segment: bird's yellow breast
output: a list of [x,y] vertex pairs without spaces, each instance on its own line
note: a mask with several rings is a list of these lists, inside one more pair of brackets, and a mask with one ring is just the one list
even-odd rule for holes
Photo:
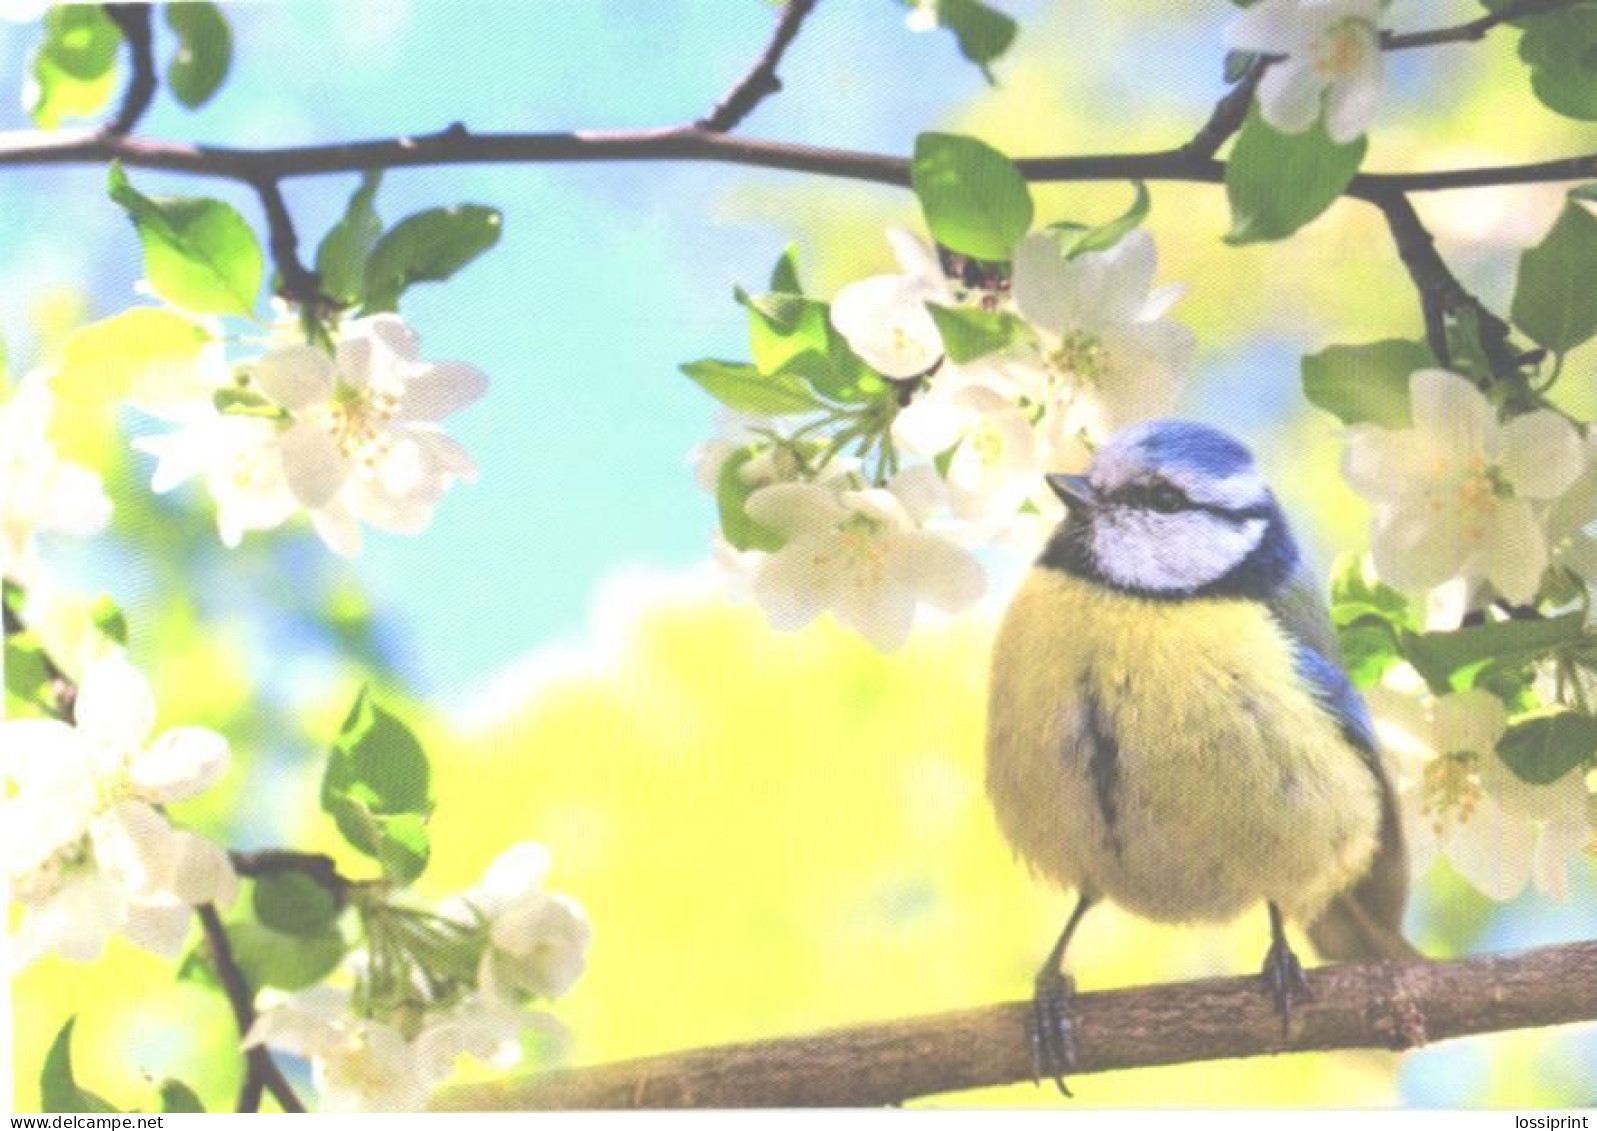
[[1292,643],[1265,607],[1240,599],[1149,600],[1121,594],[1056,571],[1039,568],[1022,584],[999,630],[992,666],[988,732],[988,789],[1004,833],[1035,870],[1063,885],[1102,895],[1152,919],[1227,919],[1261,898],[1272,899],[1305,918],[1363,873],[1375,851],[1380,819],[1378,786],[1367,765],[1296,673]]

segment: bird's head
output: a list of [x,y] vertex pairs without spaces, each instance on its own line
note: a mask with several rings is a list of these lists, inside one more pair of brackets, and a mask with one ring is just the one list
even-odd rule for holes
[[1131,593],[1156,597],[1207,595],[1265,596],[1291,575],[1299,556],[1280,510],[1245,445],[1213,427],[1184,421],[1161,420],[1143,423],[1115,434],[1096,452],[1086,475],[1050,475],[1049,482],[1069,511],[1041,562]]

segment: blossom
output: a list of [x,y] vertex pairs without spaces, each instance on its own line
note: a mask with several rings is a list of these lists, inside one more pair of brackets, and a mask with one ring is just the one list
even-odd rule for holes
[[945,474],[954,515],[967,519],[1011,517],[1041,481],[1043,450],[1029,415],[1011,398],[970,370],[939,373],[929,389],[898,414],[893,423],[893,437],[909,451],[930,459],[949,452]]
[[1374,121],[1384,88],[1384,65],[1377,26],[1382,0],[1263,0],[1239,13],[1227,31],[1227,43],[1232,49],[1280,57],[1265,72],[1258,89],[1259,108],[1266,123],[1283,132],[1294,134],[1309,130],[1320,118],[1323,101],[1327,131],[1334,142],[1345,145],[1365,133]]
[[74,725],[48,718],[0,722],[0,816],[14,897],[24,910],[13,944],[19,965],[51,950],[84,962],[96,957],[111,934],[122,931],[142,947],[175,954],[186,930],[190,908],[203,903],[230,904],[238,880],[224,851],[208,839],[175,827],[157,806],[198,795],[220,778],[229,763],[229,747],[222,735],[200,727],[173,727],[153,737],[155,706],[147,682],[119,653],[97,660],[85,670],[76,700]]
[[887,234],[903,273],[872,276],[847,285],[834,296],[830,315],[832,324],[861,358],[883,375],[893,378],[911,378],[935,369],[944,352],[940,332],[926,305],[928,301],[952,306],[957,300],[935,256],[911,234],[891,228]]
[[35,554],[34,536],[37,530],[86,537],[105,529],[112,507],[98,476],[88,468],[60,458],[47,434],[53,403],[47,371],[35,370],[22,377],[11,400],[0,405],[0,574],[16,577],[31,570]]
[[1540,785],[1521,780],[1494,751],[1508,725],[1503,702],[1483,690],[1470,690],[1425,700],[1378,686],[1370,696],[1383,746],[1401,758],[1400,786],[1404,823],[1415,873],[1424,873],[1440,853],[1479,890],[1500,902],[1515,898],[1530,884],[1556,899],[1568,896],[1567,862],[1582,855],[1588,839],[1587,792],[1583,768],[1576,767],[1551,784]]
[[951,613],[960,611],[978,599],[986,586],[982,567],[969,551],[922,527],[911,507],[915,501],[885,488],[839,489],[836,484],[782,483],[760,489],[750,496],[745,509],[755,521],[783,536],[787,541],[761,564],[755,578],[753,594],[773,625],[783,630],[797,630],[826,610],[884,651],[895,651],[908,637],[919,601]]
[[288,489],[311,513],[315,528],[335,551],[351,555],[360,549],[359,524],[364,521],[379,528],[414,534],[428,525],[434,506],[454,481],[475,479],[475,466],[462,447],[435,423],[480,398],[486,389],[486,376],[461,361],[421,362],[418,339],[397,315],[383,314],[344,323],[333,356],[311,345],[286,345],[272,350],[248,367],[251,378],[271,401],[287,410],[291,419],[277,441]]
[[520,1021],[496,1010],[465,1007],[440,1015],[429,1015],[414,1034],[409,1036],[393,1023],[352,1013],[349,995],[325,984],[297,995],[261,1013],[245,1037],[244,1047],[269,1046],[309,1059],[322,1113],[422,1111],[433,1088],[451,1073],[458,1057],[468,1055],[506,1069],[520,1058]]
[[1533,502],[1557,499],[1574,484],[1584,468],[1581,438],[1569,421],[1548,410],[1539,410],[1500,424],[1492,404],[1465,378],[1437,368],[1414,372],[1410,381],[1413,427],[1396,431],[1365,424],[1349,429],[1343,473],[1355,490],[1376,504],[1373,552],[1378,575],[1400,588],[1427,589],[1459,575],[1489,581],[1504,598],[1520,604],[1534,598],[1549,559],[1548,537]]
[[1081,437],[1094,443],[1132,423],[1169,412],[1196,351],[1195,337],[1187,327],[1164,316],[1181,294],[1181,287],[1153,288],[1158,254],[1150,235],[1139,229],[1105,250],[1068,258],[1055,237],[1043,232],[1028,237],[1016,248],[1012,290],[1018,310],[1038,328],[1044,346],[1040,365],[1007,367],[1025,397],[1044,407],[1043,429],[1052,469],[1068,469],[1082,460]]
[[487,923],[488,938],[479,969],[479,985],[486,1000],[512,1006],[533,998],[556,998],[568,991],[584,970],[593,930],[581,905],[566,894],[547,892],[545,884],[550,865],[548,849],[536,842],[523,842],[506,849],[490,864],[478,885],[461,896],[459,902]]
[[216,518],[221,541],[230,548],[238,547],[245,532],[276,528],[299,510],[300,503],[288,486],[280,454],[278,425],[272,420],[217,411],[212,405],[201,403],[181,418],[184,426],[178,431],[135,439],[133,447],[157,458],[150,487],[157,493],[166,493],[196,475],[202,477],[216,504]]

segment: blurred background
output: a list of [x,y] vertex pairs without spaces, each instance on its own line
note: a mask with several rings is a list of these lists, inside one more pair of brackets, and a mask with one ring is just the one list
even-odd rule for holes
[[[359,685],[369,679],[427,741],[435,766],[434,864],[420,886],[439,895],[465,886],[511,841],[541,839],[554,851],[554,885],[580,898],[597,926],[589,971],[555,1010],[574,1032],[570,1059],[588,1062],[1021,997],[1069,904],[1031,879],[1002,844],[981,792],[981,735],[989,634],[1022,562],[1000,563],[994,594],[975,614],[921,623],[906,650],[889,658],[828,622],[787,636],[723,593],[707,557],[715,505],[694,486],[687,454],[714,431],[714,404],[675,367],[697,356],[746,356],[746,322],[731,287],[761,284],[784,244],[797,240],[805,286],[819,294],[891,264],[882,228],[919,225],[912,196],[896,189],[729,166],[638,164],[390,172],[377,203],[389,222],[419,208],[470,200],[504,209],[502,244],[450,282],[405,297],[428,356],[468,358],[492,377],[488,400],[450,423],[481,466],[481,482],[450,493],[423,537],[372,535],[361,558],[345,563],[295,527],[222,549],[205,500],[191,490],[158,500],[147,491],[151,463],[119,442],[99,454],[117,512],[108,538],[44,547],[53,577],[86,599],[105,591],[127,611],[134,657],[155,679],[164,722],[205,723],[231,736],[237,762],[228,784],[176,814],[242,848],[283,844],[345,853],[316,799],[324,752]],[[160,98],[142,132],[225,144],[275,145],[437,131],[459,119],[475,130],[643,127],[699,117],[767,42],[773,10],[757,0],[663,0],[653,3],[296,2],[229,6],[236,60],[222,92],[198,114]],[[902,154],[922,129],[968,130],[1014,155],[1160,148],[1186,140],[1223,90],[1223,0],[1007,2],[1022,31],[989,87],[944,33],[912,34],[895,0],[823,2],[781,69],[785,90],[759,106],[744,133]],[[1175,313],[1199,332],[1200,363],[1182,410],[1249,438],[1322,566],[1336,551],[1366,546],[1368,514],[1337,474],[1338,423],[1302,400],[1297,358],[1328,344],[1418,335],[1418,303],[1375,210],[1347,200],[1285,244],[1228,248],[1222,188],[1156,183],[1149,226],[1161,248],[1161,279],[1189,287]],[[1588,1100],[1597,1036],[1590,1027],[1465,1040],[1407,1055],[1320,1055],[1142,1070],[1080,1080],[1078,1105],[1565,1105]],[[121,1106],[147,1102],[149,1081],[178,1074],[215,1104],[237,1086],[232,1024],[218,995],[173,978],[171,964],[119,943],[95,966],[42,961],[15,984],[17,1103],[29,1107],[48,1040],[76,1012],[78,1079]],[[68,330],[133,304],[141,265],[133,232],[93,167],[0,173],[0,324],[12,376],[50,360]],[[1592,127],[1544,112],[1502,31],[1483,44],[1400,54],[1366,168],[1400,170],[1527,161],[1591,148]],[[1171,929],[1107,911],[1090,921],[1071,956],[1082,989],[1256,970],[1266,941],[1263,914],[1225,929]],[[1590,934],[1597,867],[1579,862],[1569,902],[1489,903],[1441,864],[1417,885],[1410,934],[1436,956],[1524,946]],[[1505,308],[1518,249],[1538,242],[1562,203],[1560,186],[1529,186],[1427,195],[1415,201],[1452,265],[1492,307]],[[1128,185],[1040,186],[1037,219],[1101,221],[1124,211]],[[332,175],[286,186],[303,244],[313,248],[358,179]],[[39,26],[0,23],[0,130],[30,126],[17,99]],[[223,195],[259,222],[257,200],[229,185],[140,172],[144,191]],[[1440,26],[1480,13],[1469,0],[1397,10],[1395,27]],[[1048,1105],[1055,1093],[1022,1085],[927,1102]],[[1589,418],[1594,391],[1564,380],[1565,408]],[[1565,371],[1592,372],[1591,345]]]

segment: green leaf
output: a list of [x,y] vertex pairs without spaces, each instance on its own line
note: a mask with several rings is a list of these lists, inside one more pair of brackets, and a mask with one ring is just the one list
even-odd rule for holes
[[1374,618],[1395,626],[1418,629],[1421,623],[1417,610],[1411,608],[1408,598],[1397,590],[1367,575],[1359,554],[1345,553],[1338,557],[1333,566],[1330,587],[1330,609],[1333,622],[1338,625],[1351,625],[1366,618]]
[[727,406],[739,411],[765,415],[779,415],[812,411],[822,407],[803,380],[792,373],[763,374],[753,364],[712,359],[703,359],[680,366],[680,370]]
[[861,401],[879,393],[884,387],[831,324],[827,303],[796,295],[774,292],[753,296],[739,289],[734,294],[750,310],[750,341],[754,364],[760,372],[769,375],[789,374],[799,376],[825,396],[842,401]]
[[181,2],[168,2],[165,7],[167,24],[177,35],[179,44],[167,71],[168,84],[179,101],[189,108],[195,108],[205,103],[217,90],[226,76],[232,60],[232,37],[227,21],[215,3],[185,0]]
[[104,13],[99,4],[65,4],[52,6],[44,16],[45,37],[32,59],[33,88],[27,108],[38,127],[49,129],[58,128],[65,118],[91,115],[107,104],[117,87],[117,57],[122,38],[120,30]]
[[1003,350],[1024,340],[1029,329],[1023,321],[1006,312],[961,307],[957,308],[927,302],[926,307],[937,326],[949,359],[961,364]]
[[94,600],[89,611],[91,619],[100,633],[108,639],[121,646],[127,646],[128,628],[124,613],[108,594],[101,593]]
[[938,26],[948,29],[955,37],[962,56],[975,64],[990,83],[995,81],[989,65],[1005,53],[1013,43],[1018,30],[1016,22],[1006,14],[978,0],[936,0],[936,13]]
[[42,1110],[53,1113],[100,1114],[116,1113],[117,1109],[95,1094],[79,1087],[75,1079],[71,1057],[71,1040],[76,1020],[75,1016],[68,1019],[59,1031],[48,1052],[42,1067],[40,1079],[40,1098]]
[[1333,346],[1302,359],[1302,377],[1305,396],[1312,404],[1327,411],[1346,424],[1373,423],[1389,429],[1402,429],[1411,426],[1410,378],[1414,371],[1436,365],[1430,350],[1422,344],[1405,340],[1385,340],[1367,344]]
[[288,871],[259,877],[253,884],[252,905],[256,918],[266,927],[287,934],[298,936],[313,936],[323,934],[335,921],[341,909],[339,899],[322,884],[302,872]]
[[1522,254],[1511,312],[1514,323],[1537,343],[1557,353],[1567,352],[1597,334],[1597,220],[1586,205],[1571,199],[1542,243]]
[[1537,15],[1523,21],[1526,29],[1519,46],[1520,57],[1530,67],[1533,90],[1544,105],[1562,115],[1583,120],[1597,120],[1597,4],[1581,3],[1570,7]]
[[129,213],[143,243],[145,272],[154,291],[175,305],[195,312],[249,315],[253,311],[264,268],[263,252],[252,230],[235,208],[217,199],[188,197],[150,198],[135,190],[118,161],[112,163],[109,176],[109,196]]
[[1382,676],[1402,659],[1395,634],[1389,625],[1382,623],[1360,623],[1338,630],[1338,640],[1342,654],[1342,664],[1352,682],[1359,687],[1368,688],[1378,684]]
[[1008,261],[1017,242],[1028,232],[1035,212],[1029,188],[1017,167],[1003,153],[973,138],[954,134],[924,133],[917,138],[911,169],[912,184],[928,227],[937,242],[955,252],[990,262]]
[[1592,182],[1569,190],[1569,195],[1572,199],[1590,202],[1597,202],[1597,182]]
[[1071,241],[1065,241],[1065,254],[1067,259],[1072,259],[1084,253],[1107,250],[1142,224],[1149,214],[1151,207],[1151,198],[1144,181],[1134,181],[1136,195],[1132,204],[1127,211],[1118,218],[1096,227],[1088,228],[1083,234]]
[[1577,610],[1555,617],[1533,620],[1515,620],[1489,623],[1448,632],[1426,633],[1402,632],[1401,641],[1404,655],[1437,694],[1467,689],[1469,670],[1486,662],[1498,660],[1530,661],[1584,639],[1584,614]]
[[750,445],[732,454],[723,462],[719,472],[717,486],[717,502],[723,537],[736,549],[776,550],[785,543],[780,534],[761,525],[747,515],[745,505],[749,497],[760,485],[746,482],[740,473],[743,467],[763,449]]
[[1367,141],[1363,136],[1344,146],[1332,142],[1322,121],[1302,134],[1285,134],[1266,124],[1255,106],[1244,125],[1226,164],[1226,185],[1234,224],[1224,240],[1232,246],[1281,239],[1295,232],[1324,212],[1343,192],[1356,173],[1366,152]]
[[[50,668],[44,646],[30,631],[6,635],[4,643],[4,684],[7,697],[38,711],[52,713],[54,698]],[[13,714],[9,706],[5,715]]]
[[1513,723],[1499,741],[1496,752],[1518,777],[1533,784],[1546,785],[1558,780],[1571,771],[1587,763],[1597,752],[1597,718],[1568,709],[1558,708]]
[[789,243],[773,269],[770,281],[770,291],[798,295],[803,293],[797,269],[797,243]]
[[372,250],[382,233],[382,223],[375,210],[375,198],[381,182],[382,170],[371,170],[364,175],[360,184],[351,196],[341,218],[328,232],[317,249],[316,270],[321,278],[323,292],[348,306],[361,301],[366,266]]
[[196,1093],[186,1084],[174,1078],[167,1078],[158,1086],[161,1100],[161,1109],[163,1113],[205,1113],[206,1109]]
[[335,743],[323,779],[321,797],[323,809],[333,817],[344,837],[355,848],[387,865],[390,860],[414,854],[416,835],[410,823],[389,821],[398,816],[413,817],[423,822],[431,811],[430,768],[425,751],[409,728],[375,703],[368,690],[362,690]]
[[424,872],[430,858],[430,840],[424,814],[401,813],[392,815],[373,817],[380,834],[377,839],[377,857],[386,877],[402,886],[410,884]]
[[382,236],[372,248],[365,265],[364,290],[364,313],[395,310],[402,293],[417,282],[443,281],[498,242],[503,220],[497,208],[465,204],[419,212],[404,219]]
[[290,414],[284,409],[253,389],[226,386],[218,389],[212,395],[212,402],[218,412],[229,415],[251,416],[277,420],[287,420]]
[[[347,945],[341,934],[332,926],[314,935],[300,936],[273,930],[261,924],[247,920],[228,924],[226,928],[235,958],[251,988],[257,990],[269,986],[291,991],[306,989],[320,982],[337,967],[347,951]],[[189,980],[209,980],[215,978],[206,960],[203,966],[192,967],[186,962],[182,976]]]

